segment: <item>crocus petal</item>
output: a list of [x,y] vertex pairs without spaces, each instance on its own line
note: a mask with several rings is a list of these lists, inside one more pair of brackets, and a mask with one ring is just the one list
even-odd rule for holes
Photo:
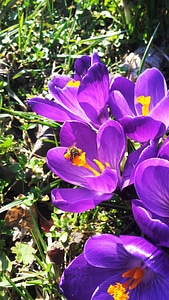
[[54,78],[49,81],[49,86],[51,81],[52,82],[54,81],[56,86],[61,89],[65,87],[65,86],[71,79],[71,77],[63,75],[55,75]]
[[83,152],[86,152],[87,157],[91,160],[96,159],[98,159],[97,151],[96,138],[96,133],[89,125],[81,123],[82,122],[72,121],[68,121],[70,122],[65,122],[62,127],[60,133],[60,142],[61,146],[68,147],[73,146],[73,145],[77,147],[82,149]]
[[76,60],[74,64],[74,72],[75,70],[74,78],[75,80],[79,80],[81,81],[82,79],[86,74],[88,70],[91,65],[91,57],[86,55],[83,56],[77,59]]
[[42,116],[58,122],[63,122],[69,119],[77,119],[77,117],[68,110],[61,106],[61,105],[50,100],[45,99],[36,97],[27,101],[28,105],[30,106],[33,111]]
[[125,150],[126,146],[126,140],[124,132],[122,126],[117,122],[113,120],[110,120],[101,126],[98,132],[97,138],[98,150],[98,154],[100,161],[104,161],[109,163],[112,169],[118,170],[119,169],[119,165],[124,155]]
[[120,188],[124,189],[125,187],[134,183],[134,179],[135,171],[138,165],[143,161],[149,158],[156,157],[158,151],[157,144],[153,141],[147,143],[138,149],[134,151],[128,155],[127,160],[124,167],[122,178],[122,187]]
[[65,297],[69,300],[90,300],[93,293],[97,286],[106,279],[110,277],[111,275],[112,270],[110,269],[102,269],[89,265],[86,261],[83,254],[81,254],[71,262],[71,263],[66,269],[63,274],[61,278],[60,285],[61,290]]
[[101,62],[101,61],[97,53],[95,51],[92,56],[83,55],[83,56],[77,59],[76,60],[74,66],[75,75],[74,73],[74,79],[77,80],[81,81],[83,78],[87,73],[90,66],[94,64],[94,63]]
[[152,68],[150,69],[146,69],[138,78],[135,85],[135,103],[136,109],[139,115],[143,114],[142,113],[142,105],[136,101],[139,96],[150,96],[151,98],[150,107],[150,111],[154,108],[161,99],[166,95],[167,91],[166,81],[165,81],[164,77],[161,72],[157,69],[156,68]]
[[169,96],[167,96],[165,97],[156,105],[152,111],[151,110],[149,115],[153,118],[153,119],[158,120],[164,123],[167,129],[169,126],[169,118],[168,114],[169,108]]
[[121,125],[122,125],[127,136],[132,139],[139,142],[146,142],[149,140],[158,139],[163,136],[166,130],[166,128],[164,124],[151,118],[152,117],[142,116],[131,118],[133,117],[125,117],[121,119],[119,121]]
[[128,103],[124,96],[118,91],[114,90],[116,91],[112,91],[109,96],[109,100],[108,100],[112,115],[113,115],[116,120],[118,120],[126,116],[135,116],[133,112],[130,108]]
[[[129,114],[130,115],[136,115],[136,113],[134,103],[134,91],[135,85],[132,81],[127,79],[127,78],[121,76],[114,79],[112,84],[111,87],[111,92],[114,91],[119,91],[122,96],[120,100],[119,98],[119,102],[121,100],[119,107],[120,106],[122,105],[122,109],[124,116]],[[118,96],[115,100],[118,107]],[[125,106],[127,109],[126,114],[124,114],[125,112]],[[114,115],[113,111],[112,109],[112,114]],[[125,101],[125,103],[122,102]]]
[[[58,78],[59,77],[55,76],[48,82],[48,87],[50,92],[55,99],[56,102],[64,106],[73,106],[75,101],[76,105],[77,103],[77,95],[78,87],[73,87],[69,86],[67,87],[67,83],[71,80],[73,80],[70,77],[68,82],[66,82],[66,85],[61,88],[58,85]],[[68,95],[68,97],[66,97],[66,92]]]
[[105,171],[98,176],[92,176],[90,175],[86,176],[86,182],[87,182],[90,189],[97,191],[101,193],[110,193],[114,192],[117,186],[118,180],[118,174],[116,170],[114,170],[107,168]]
[[130,80],[124,77],[120,76],[120,77],[115,78],[111,86],[111,91],[118,91],[123,95],[127,102],[129,106],[131,111],[135,114],[134,99],[134,92],[135,84]]
[[52,94],[55,99],[55,102],[59,104],[69,111],[75,115],[77,115],[75,119],[83,119],[87,121],[85,122],[89,122],[89,120],[81,107],[78,102],[77,97],[78,87],[74,86],[67,86],[67,84],[64,88],[60,89],[56,84],[56,77],[53,78],[53,79],[49,81],[48,85],[50,93]]
[[91,65],[93,65],[95,63],[101,63],[100,57],[99,56],[97,52],[94,52],[91,57]]
[[139,200],[133,200],[132,205],[132,207],[134,218],[143,233],[153,241],[157,244],[161,245],[162,246],[169,247],[169,226],[166,224],[169,220],[167,218],[165,223],[163,219],[162,221],[159,216],[151,213],[150,211],[146,209],[142,202]]
[[105,65],[101,63],[94,63],[88,71],[88,72],[82,81],[78,91],[78,100],[81,106],[85,112],[87,116],[91,119],[94,124],[99,125],[104,122],[108,118],[108,114],[106,106],[108,100],[109,90],[109,76],[108,71]]
[[[145,239],[141,237],[135,236],[120,235],[120,239],[125,249],[130,253],[140,259],[144,261],[145,261],[146,265],[152,268],[151,263],[154,265],[154,257],[159,257],[161,254],[161,250],[160,250],[154,245],[149,242]],[[158,264],[158,263],[159,262],[155,263]]]
[[110,199],[112,196],[112,194],[105,194],[107,193],[102,194],[94,191],[83,188],[79,188],[75,189],[71,188],[54,188],[51,193],[51,197],[53,205],[60,209],[64,211],[76,213],[78,213],[91,209],[95,207],[101,202]]
[[151,158],[147,160],[142,162],[138,167],[135,174],[135,183],[136,191],[139,197],[142,201],[146,208],[147,208],[154,213],[162,217],[169,217],[169,184],[168,186],[169,178],[169,161],[161,158]]
[[[103,235],[94,236],[88,239],[85,245],[84,250],[84,254],[87,261],[92,265],[96,267],[107,268],[112,268],[112,275],[117,273],[116,272],[119,267],[122,271],[123,270],[127,268],[131,268],[131,259],[132,257],[124,248],[119,237],[113,235],[105,234],[101,234]],[[126,267],[126,263],[128,259],[129,265],[127,266]]]

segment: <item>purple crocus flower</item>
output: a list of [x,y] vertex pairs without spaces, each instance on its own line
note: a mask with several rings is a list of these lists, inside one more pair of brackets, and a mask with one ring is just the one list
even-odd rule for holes
[[117,300],[121,299],[142,300],[164,300],[169,299],[169,260],[165,252],[141,237],[129,236],[122,236],[118,237],[110,234],[104,234],[99,236],[94,236],[88,239],[84,247],[84,252],[72,261],[70,265],[65,270],[61,278],[60,287],[67,300]]
[[135,220],[144,234],[148,236],[150,239],[163,246],[169,247],[169,161],[165,159],[161,158],[152,158],[142,162],[136,170],[135,177],[135,188],[140,200],[133,200],[132,207]]
[[156,139],[162,137],[169,125],[168,110],[169,112],[169,97],[167,93],[167,89],[166,82],[162,74],[159,70],[155,68],[151,68],[146,70],[140,75],[135,83],[123,77],[119,77],[114,80],[112,84],[110,93],[109,102],[111,112],[114,116],[116,120],[118,120],[123,127],[128,137],[139,142],[145,142],[149,140]]
[[60,137],[61,147],[54,148],[48,151],[47,156],[47,164],[52,171],[63,180],[81,188],[57,188],[53,189],[51,195],[53,204],[57,207],[65,211],[74,212],[81,212],[92,208],[101,202],[110,199],[120,183],[120,163],[125,152],[125,135],[123,129],[119,123],[113,120],[109,120],[100,127],[97,134],[89,125],[74,121],[65,122],[61,130]]
[[109,74],[105,65],[101,63],[97,53],[94,53],[92,57],[84,56],[75,62],[75,71],[74,78],[70,78],[69,76],[59,75],[54,76],[53,79],[49,81],[48,85],[50,93],[54,99],[54,101],[37,97],[32,98],[28,102],[33,111],[43,116],[58,122],[63,122],[67,120],[78,120],[93,125],[96,129],[109,118],[107,106],[109,91]]

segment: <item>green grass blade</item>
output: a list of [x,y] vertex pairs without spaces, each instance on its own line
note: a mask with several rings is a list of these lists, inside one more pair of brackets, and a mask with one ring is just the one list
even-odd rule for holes
[[138,75],[142,73],[143,68],[145,60],[148,54],[148,52],[149,50],[155,35],[159,27],[160,23],[159,22],[155,29],[150,39],[145,51],[142,59],[141,62],[140,68],[138,72]]

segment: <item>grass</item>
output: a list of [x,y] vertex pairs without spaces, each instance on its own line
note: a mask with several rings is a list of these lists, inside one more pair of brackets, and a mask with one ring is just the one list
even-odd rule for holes
[[[58,288],[58,282],[64,268],[72,259],[82,251],[84,243],[88,237],[96,233],[108,232],[117,234],[129,231],[130,233],[135,232],[130,206],[126,206],[124,199],[120,199],[122,205],[116,197],[109,203],[99,206],[95,209],[81,214],[64,213],[53,207],[50,201],[50,192],[53,187],[60,187],[65,184],[58,178],[53,177],[46,165],[46,145],[57,146],[59,142],[58,137],[61,125],[38,116],[28,110],[26,100],[33,96],[47,93],[47,83],[53,73],[68,74],[73,74],[73,64],[76,58],[84,54],[90,54],[94,51],[98,52],[102,60],[108,67],[111,72],[121,72],[120,66],[118,63],[126,52],[135,50],[139,45],[150,45],[150,41],[159,46],[161,40],[167,45],[169,34],[163,28],[169,28],[168,11],[168,0],[163,4],[159,1],[138,1],[94,1],[90,0],[86,1],[24,0],[13,1],[2,0],[0,4],[0,118],[1,125],[0,130],[0,201],[1,205],[0,212],[1,219],[0,224],[1,237],[0,242],[0,299],[64,299]],[[39,155],[34,149],[37,138],[37,132],[41,130],[41,126],[48,126],[53,134],[45,136],[45,142],[40,146],[43,150]],[[166,53],[169,50],[166,45]]]

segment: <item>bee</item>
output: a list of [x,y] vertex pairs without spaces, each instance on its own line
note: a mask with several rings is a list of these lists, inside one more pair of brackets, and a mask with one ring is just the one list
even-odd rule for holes
[[70,159],[70,160],[73,164],[75,157],[82,155],[81,154],[82,152],[83,151],[75,146],[71,146],[71,148],[70,146],[64,156],[66,158]]

